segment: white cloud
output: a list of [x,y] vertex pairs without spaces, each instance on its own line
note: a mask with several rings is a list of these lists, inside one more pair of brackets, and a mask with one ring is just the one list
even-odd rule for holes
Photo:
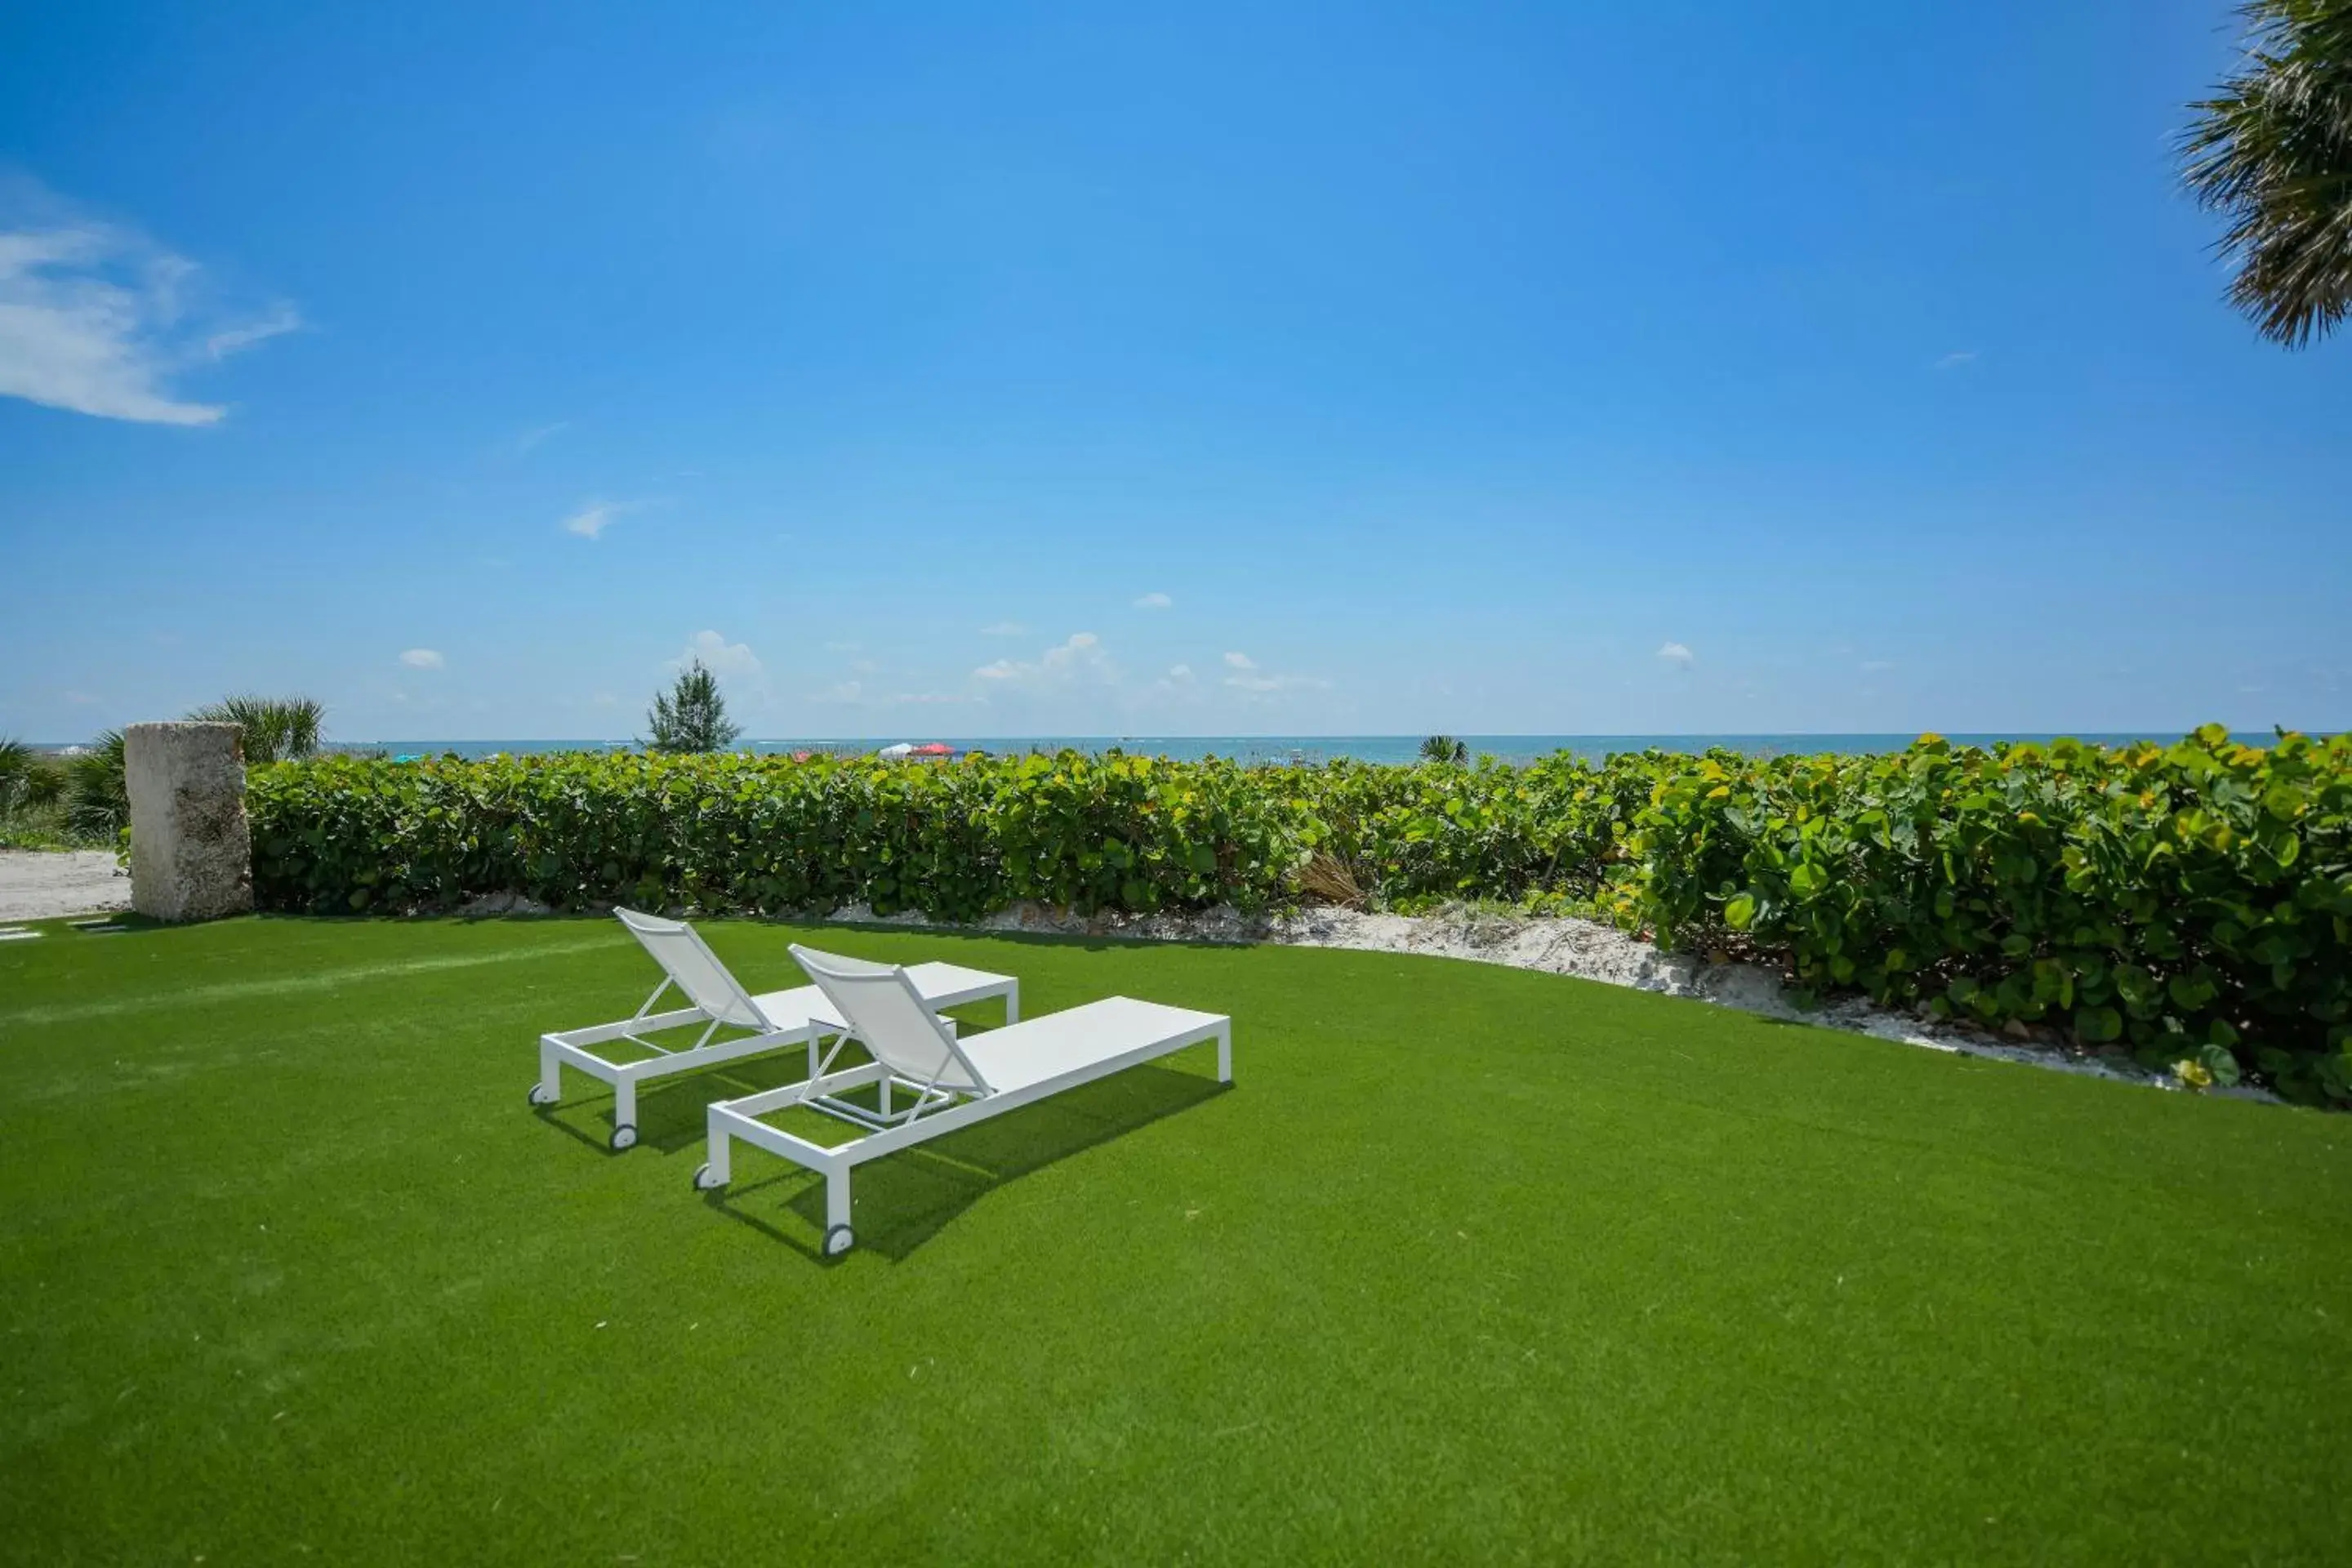
[[1027,628],[1019,623],[1008,621],[1001,621],[981,628],[981,635],[993,637],[1015,637],[1024,635]]
[[1884,673],[1893,670],[1895,667],[1894,661],[1873,659],[1862,661],[1859,668],[1865,674]]
[[1193,672],[1187,664],[1180,663],[1171,667],[1168,673],[1168,679],[1180,681],[1188,681],[1193,679]]
[[746,644],[728,643],[721,633],[714,630],[704,630],[695,634],[681,655],[670,664],[672,668],[683,669],[698,659],[715,675],[741,679],[755,679],[764,673],[761,662]]
[[1081,679],[1115,684],[1118,675],[1095,633],[1074,633],[1065,643],[1048,649],[1034,663],[1002,658],[971,672],[976,679],[1002,686],[1045,686],[1069,684]]
[[1690,647],[1678,642],[1668,641],[1660,647],[1655,657],[1669,665],[1678,668],[1689,668],[1696,663],[1696,657]]
[[1328,689],[1332,682],[1320,678],[1297,675],[1248,674],[1226,677],[1223,683],[1227,687],[1251,695],[1265,695],[1291,690]]
[[1947,353],[1933,363],[1931,368],[1938,371],[1962,367],[1975,363],[1979,357],[1978,351],[1969,350]]
[[399,657],[399,662],[407,667],[421,669],[442,669],[445,666],[444,656],[437,650],[421,647],[405,650]]
[[562,526],[565,531],[592,541],[599,540],[603,532],[627,509],[621,504],[597,500],[585,503],[579,510],[562,521]]
[[100,417],[189,426],[213,425],[226,416],[226,406],[180,399],[169,385],[178,374],[301,327],[295,307],[281,302],[248,321],[228,316],[201,286],[200,268],[131,230],[91,218],[22,182],[0,195],[11,211],[0,215],[0,395]]
[[1257,668],[1254,660],[1246,653],[1237,652],[1228,652],[1223,655],[1223,662],[1230,668],[1240,670],[1250,670]]
[[1163,610],[1172,607],[1172,598],[1165,593],[1151,592],[1136,598],[1132,603],[1133,607],[1139,610]]

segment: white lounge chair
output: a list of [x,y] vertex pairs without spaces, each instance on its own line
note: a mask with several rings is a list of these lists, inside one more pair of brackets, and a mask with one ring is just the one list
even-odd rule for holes
[[[1223,1016],[1118,996],[1097,1001],[961,1040],[932,1012],[915,971],[831,955],[795,945],[790,951],[874,1060],[838,1073],[814,1068],[804,1082],[708,1107],[709,1160],[694,1173],[697,1190],[714,1190],[730,1181],[732,1142],[740,1139],[826,1177],[825,1255],[839,1255],[852,1247],[850,1177],[856,1165],[1200,1042],[1216,1040],[1218,1081],[1232,1082],[1231,1020]],[[765,1124],[759,1117],[794,1105],[820,1110],[862,1128],[864,1135],[844,1144],[822,1146]],[[877,1091],[870,1108],[840,1099],[837,1091],[869,1086]],[[893,1089],[912,1096],[903,1109],[893,1109]]]
[[[543,1035],[540,1043],[540,1077],[528,1096],[533,1107],[552,1106],[562,1098],[561,1070],[566,1066],[613,1085],[615,1097],[611,1148],[625,1151],[636,1142],[636,1088],[641,1083],[793,1046],[806,1046],[810,1079],[820,1075],[819,1044],[825,1036],[840,1037],[848,1027],[815,984],[754,995],[747,992],[688,923],[616,908],[615,914],[665,972],[665,979],[631,1018],[616,1023]],[[940,1009],[1001,996],[1007,1024],[1019,1021],[1018,979],[942,963],[926,963],[905,971],[929,1016]],[[644,1036],[699,1024],[707,1025],[690,1047],[664,1047]],[[587,1047],[624,1040],[655,1054],[640,1059],[618,1063]],[[674,984],[689,1005],[656,1015],[652,1008]],[[719,1040],[721,1031],[751,1031]]]

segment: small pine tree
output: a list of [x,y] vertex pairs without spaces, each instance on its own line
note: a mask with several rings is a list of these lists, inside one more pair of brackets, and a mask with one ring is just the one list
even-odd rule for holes
[[647,717],[651,735],[646,742],[649,750],[669,752],[700,752],[719,751],[730,746],[740,733],[740,727],[729,721],[714,675],[697,658],[679,675],[670,694],[657,694]]

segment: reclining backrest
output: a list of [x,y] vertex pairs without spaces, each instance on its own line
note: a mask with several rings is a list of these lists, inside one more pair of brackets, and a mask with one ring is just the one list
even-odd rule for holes
[[971,1094],[986,1094],[990,1089],[901,969],[793,946],[790,951],[873,1057],[900,1078]]
[[614,913],[694,1005],[716,1021],[764,1032],[772,1026],[740,985],[688,924],[617,907]]

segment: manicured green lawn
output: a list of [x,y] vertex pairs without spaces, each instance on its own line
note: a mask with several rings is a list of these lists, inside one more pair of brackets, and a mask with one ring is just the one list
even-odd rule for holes
[[[789,1077],[782,1061],[648,1091],[637,1150],[606,1152],[608,1100],[583,1079],[550,1117],[526,1108],[537,1033],[626,1015],[652,984],[651,965],[609,921],[344,923],[274,920],[0,944],[0,1559],[31,1563],[236,1563],[1339,1560],[2341,1561],[2352,1533],[2352,1119],[2141,1090],[1933,1054],[1560,979],[1431,960],[1305,951],[1090,944],[824,930],[821,946],[1015,971],[1032,1014],[1118,992],[1234,1014],[1237,1087],[1217,1090],[1207,1046],[860,1172],[856,1254],[820,1262],[814,1180],[747,1150],[723,1201],[691,1193],[705,1100]],[[783,944],[807,928],[714,925],[712,943],[756,989],[796,983]]]

